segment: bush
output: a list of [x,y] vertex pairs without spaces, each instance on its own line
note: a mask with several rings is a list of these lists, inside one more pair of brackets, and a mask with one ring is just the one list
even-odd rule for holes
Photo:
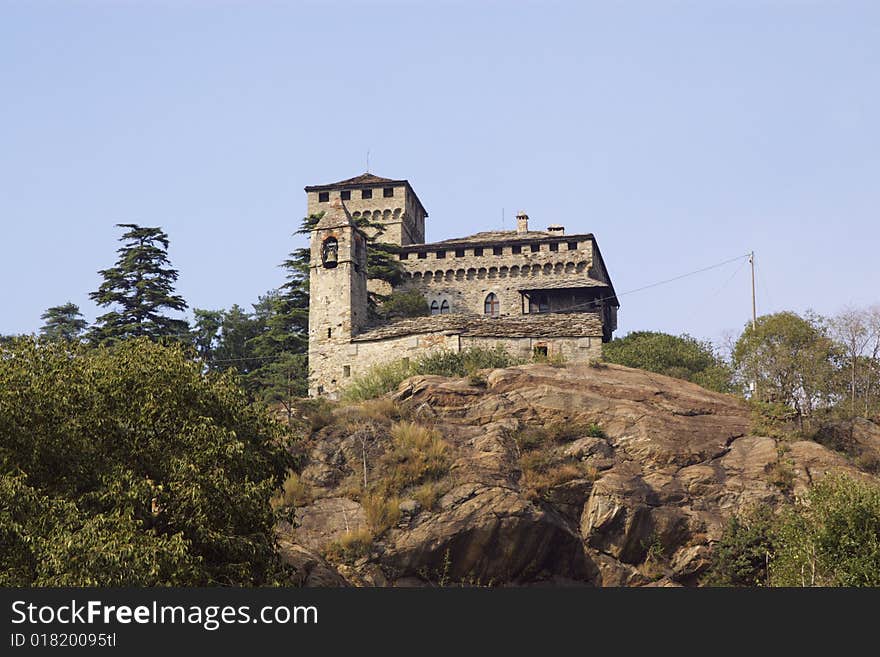
[[709,389],[721,392],[733,392],[732,371],[715,353],[711,343],[702,342],[686,334],[675,336],[661,332],[637,331],[602,345],[603,358],[608,362],[646,370],[694,382]]
[[743,514],[729,518],[720,541],[714,547],[711,558],[711,565],[702,583],[707,586],[744,587],[763,586],[767,584],[768,574],[768,564],[773,553],[773,539],[774,517],[769,507],[762,506]]
[[340,539],[330,542],[324,549],[324,555],[327,560],[332,563],[345,563],[350,564],[361,558],[368,557],[372,549],[373,543],[373,537],[371,533],[365,529],[355,531],[347,532]]
[[811,488],[804,502],[783,512],[776,530],[775,557],[771,562],[770,573],[771,582],[778,586],[880,586],[880,485],[855,480],[841,475],[830,475]]
[[426,298],[417,290],[396,290],[389,295],[381,304],[378,308],[378,315],[384,319],[403,318],[425,316],[429,314],[429,308]]
[[300,475],[296,473],[291,473],[283,483],[282,490],[280,494],[272,498],[271,503],[273,508],[278,509],[291,506],[306,506],[312,503],[313,499],[311,487],[301,479]]
[[438,431],[410,422],[403,422],[391,426],[392,447],[383,457],[385,472],[380,484],[380,493],[387,497],[397,495],[406,488],[427,482],[440,480],[448,471],[450,466],[449,446],[442,438]]
[[368,495],[363,497],[361,503],[364,509],[367,523],[374,537],[379,537],[399,522],[401,513],[399,506],[399,499],[396,497],[384,497],[380,495]]
[[438,375],[452,377],[473,376],[480,369],[509,367],[522,362],[509,355],[503,347],[499,346],[493,349],[473,347],[457,352],[444,350],[425,355],[414,361],[404,359],[372,367],[363,375],[353,380],[341,394],[344,400],[355,402],[374,398],[394,390],[407,378],[418,375]]

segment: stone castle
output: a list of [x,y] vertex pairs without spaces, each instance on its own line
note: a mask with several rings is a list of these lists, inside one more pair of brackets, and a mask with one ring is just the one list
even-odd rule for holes
[[[409,182],[365,174],[335,183],[306,187],[309,215],[324,214],[312,231],[310,243],[309,395],[336,397],[349,381],[377,364],[399,359],[413,359],[433,351],[502,346],[515,356],[561,357],[567,361],[587,361],[600,358],[602,342],[608,341],[616,328],[619,303],[594,236],[590,233],[566,235],[563,226],[551,225],[545,230],[530,230],[528,215],[519,213],[516,230],[480,232],[470,236],[426,244],[425,223],[428,214]],[[426,316],[381,322],[368,317],[368,291],[392,292],[383,281],[367,281],[368,234],[355,225],[363,216],[384,227],[380,240],[398,246],[404,280],[393,290],[418,290],[427,300]]]

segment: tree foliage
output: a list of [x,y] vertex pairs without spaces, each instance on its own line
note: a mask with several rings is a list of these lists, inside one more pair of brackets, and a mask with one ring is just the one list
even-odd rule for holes
[[281,483],[290,462],[279,427],[251,403],[229,375],[209,374],[179,346],[165,347],[144,338],[124,341],[111,348],[92,348],[76,343],[18,339],[0,348],[0,585],[84,585],[88,586],[161,585],[256,585],[275,582],[281,573],[274,547],[274,518],[268,499]]
[[97,291],[90,293],[90,298],[102,307],[114,307],[111,311],[97,318],[96,324],[91,333],[92,340],[99,343],[113,342],[127,338],[145,336],[154,339],[184,336],[188,330],[187,322],[166,316],[165,311],[183,311],[188,306],[183,298],[174,292],[174,285],[179,276],[178,271],[170,267],[167,251],[169,244],[168,235],[158,227],[142,227],[135,224],[116,224],[127,231],[119,238],[124,245],[118,249],[119,256],[114,267],[98,271],[104,280]]
[[803,318],[791,311],[759,317],[754,327],[749,323],[736,343],[733,352],[733,363],[743,384],[753,383],[755,387],[754,395],[759,401],[781,403],[792,407],[801,418],[810,417],[817,405],[828,401],[833,394],[833,382],[835,378],[835,362],[838,352],[818,318],[812,317]]
[[40,334],[44,337],[51,340],[76,340],[81,336],[87,327],[87,323],[83,317],[78,306],[70,301],[62,305],[48,308],[41,316],[44,323],[40,330]]
[[700,341],[686,334],[676,336],[661,332],[637,331],[603,345],[603,357],[609,362],[646,370],[694,382],[707,388],[721,392],[732,392],[732,373],[724,361],[716,355],[710,343]]

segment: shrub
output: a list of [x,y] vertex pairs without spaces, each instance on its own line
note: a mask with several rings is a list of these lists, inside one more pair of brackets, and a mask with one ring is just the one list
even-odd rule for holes
[[283,484],[281,493],[271,500],[272,508],[277,509],[289,506],[305,506],[311,504],[313,499],[311,487],[301,479],[300,475],[296,473],[291,473]]
[[401,422],[392,426],[391,432],[392,444],[391,449],[382,457],[385,468],[384,475],[380,483],[380,493],[388,497],[398,494],[406,488],[442,478],[448,471],[450,466],[449,447],[438,431],[410,422]]
[[603,356],[606,361],[692,381],[707,388],[721,392],[729,392],[733,390],[732,371],[715,353],[711,343],[702,342],[686,334],[675,336],[661,332],[637,331],[602,345]]
[[431,481],[418,486],[412,493],[412,498],[416,500],[425,511],[430,511],[435,509],[440,499],[445,492],[437,482]]
[[721,538],[712,551],[709,568],[702,583],[707,586],[746,587],[766,585],[768,573],[767,567],[773,552],[773,538],[774,518],[770,507],[762,506],[751,510],[739,516],[732,516],[726,524]]
[[880,586],[880,488],[877,484],[858,481],[842,475],[829,475],[811,488],[804,502],[788,509],[781,517],[776,531],[775,556],[770,565],[770,581],[777,586]]
[[413,361],[403,359],[372,367],[363,375],[354,379],[343,392],[342,397],[348,401],[360,401],[374,398],[396,389],[407,378],[417,375],[436,375],[454,377],[463,377],[473,375],[480,369],[508,367],[522,362],[509,355],[503,347],[499,346],[493,349],[473,347],[457,352],[445,350],[427,354]]
[[340,539],[330,542],[324,549],[324,555],[327,560],[332,563],[352,563],[358,559],[368,557],[373,545],[373,536],[367,529],[362,529],[345,533]]
[[379,537],[399,522],[401,513],[399,506],[399,499],[396,497],[384,497],[380,495],[365,495],[361,501],[364,510],[367,523],[374,537]]
[[386,319],[416,317],[429,315],[429,308],[426,298],[417,290],[397,290],[388,295],[379,306],[377,311],[379,316]]

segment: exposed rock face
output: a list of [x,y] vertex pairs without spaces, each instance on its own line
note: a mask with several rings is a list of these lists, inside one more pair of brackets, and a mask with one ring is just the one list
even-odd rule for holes
[[[328,543],[367,526],[363,507],[355,500],[366,460],[368,480],[383,476],[382,457],[391,441],[380,429],[368,442],[355,430],[332,425],[313,436],[303,480],[310,485],[316,501],[296,511],[295,528],[281,529],[288,561],[305,567],[304,584],[428,585],[447,582],[477,584],[694,585],[707,567],[712,543],[719,539],[728,516],[756,504],[780,504],[832,470],[864,476],[854,460],[812,441],[784,444],[771,437],[749,435],[749,410],[742,401],[683,381],[615,365],[558,367],[530,365],[487,372],[484,386],[473,386],[467,380],[419,376],[404,382],[392,400],[406,415],[436,428],[449,446],[450,468],[437,485],[442,494],[429,509],[403,495],[398,522],[375,539],[368,553],[335,570],[319,557]],[[862,454],[880,454],[880,430],[870,422],[860,422],[850,431]],[[562,440],[549,439],[537,448],[523,445],[516,437],[529,427],[554,427]],[[593,425],[601,426],[602,431],[576,432]]]

